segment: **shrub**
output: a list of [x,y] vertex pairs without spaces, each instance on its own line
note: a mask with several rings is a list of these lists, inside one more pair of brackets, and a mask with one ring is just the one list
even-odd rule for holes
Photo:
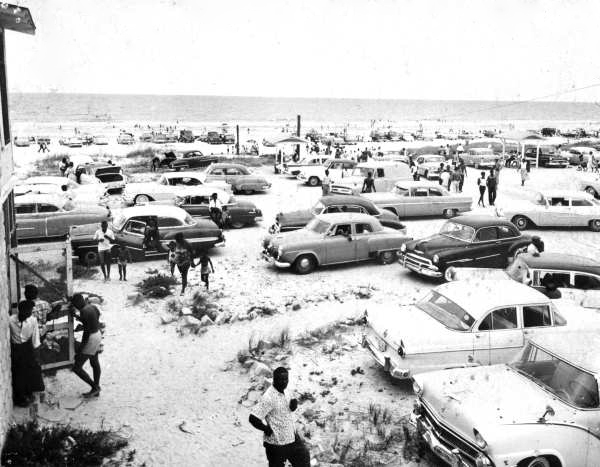
[[148,276],[138,283],[137,286],[141,294],[147,297],[156,298],[163,298],[171,294],[171,288],[178,283],[175,278],[169,275],[159,273]]

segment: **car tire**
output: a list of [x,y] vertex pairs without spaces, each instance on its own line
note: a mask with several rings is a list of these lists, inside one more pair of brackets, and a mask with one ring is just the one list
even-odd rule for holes
[[293,266],[294,271],[298,274],[308,274],[312,272],[316,267],[316,261],[313,255],[304,254],[306,255],[301,255],[294,261]]
[[383,251],[378,254],[378,262],[383,265],[391,264],[395,260],[397,256],[396,251],[392,250],[388,250],[390,251]]
[[320,182],[320,180],[315,176],[311,176],[308,180],[308,185],[314,187],[319,186]]
[[456,268],[452,267],[447,267],[443,272],[443,278],[445,281],[450,282],[454,280],[454,275],[456,271]]
[[448,208],[443,211],[443,216],[447,219],[449,219],[455,217],[457,214],[457,210],[455,209]]
[[589,224],[590,230],[592,230],[594,232],[600,232],[600,219],[592,219]]
[[537,457],[528,459],[518,464],[519,467],[551,467],[552,464],[550,463],[549,459],[543,456],[539,456]]
[[599,196],[598,192],[591,186],[589,186],[585,188],[585,192],[586,192],[591,195],[595,197],[596,198],[600,197]]
[[138,204],[147,203],[151,201],[152,200],[150,196],[143,194],[138,194],[140,195],[136,195],[134,199],[134,204]]
[[246,189],[242,190],[243,192],[243,194],[248,195],[252,195],[254,192],[254,190],[250,189]]
[[99,256],[97,251],[93,250],[87,250],[79,255],[80,261],[82,265],[87,266],[94,266],[98,264],[99,262]]
[[244,227],[245,225],[245,223],[241,221],[231,222],[230,220],[229,225],[230,227],[234,229],[240,229]]
[[511,221],[520,231],[526,230],[529,226],[530,222],[528,218],[526,217],[521,215],[517,215],[512,218]]

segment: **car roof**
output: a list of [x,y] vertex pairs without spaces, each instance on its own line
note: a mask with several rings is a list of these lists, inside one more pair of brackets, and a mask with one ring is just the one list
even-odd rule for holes
[[15,197],[15,205],[20,204],[41,203],[45,203],[61,205],[64,204],[64,198],[59,195],[48,193],[29,193],[21,196]]
[[600,274],[600,261],[590,258],[582,256],[563,253],[543,252],[537,255],[527,253],[519,255],[519,259],[525,262],[529,267],[536,268],[586,272]]
[[401,165],[408,166],[405,162],[398,161],[382,160],[376,161],[378,160],[374,160],[370,161],[357,164],[357,167],[372,168],[382,167],[399,166]]
[[504,306],[513,306],[531,303],[550,303],[550,299],[535,289],[527,285],[514,281],[483,279],[481,280],[461,281],[449,282],[439,286],[434,290],[459,305],[476,319],[480,319],[491,309]]
[[474,215],[461,215],[453,218],[448,222],[454,222],[463,225],[467,225],[477,229],[477,228],[502,225],[505,226],[509,226],[515,228],[513,224],[509,221],[496,216],[491,215],[479,214]]
[[354,204],[362,206],[371,206],[372,202],[368,200],[361,196],[349,195],[328,195],[320,198],[320,202],[325,206],[336,205],[347,205]]
[[209,166],[213,168],[219,168],[232,167],[248,169],[250,168],[246,165],[234,163],[225,163],[222,162],[218,163],[214,163]]
[[182,186],[180,190],[177,192],[177,196],[209,196],[213,194],[213,193],[217,193],[218,197],[222,196],[228,196],[230,195],[221,189],[214,188],[208,185],[194,185],[192,186]]
[[579,330],[575,331],[555,330],[557,331],[537,334],[530,340],[535,344],[578,367],[597,374],[600,373],[600,339],[600,333],[596,330]]
[[371,223],[376,219],[368,214],[356,213],[332,213],[330,214],[320,214],[315,216],[322,220],[329,223],[352,222],[362,222]]
[[127,218],[139,216],[163,216],[174,217],[182,220],[188,216],[187,212],[180,208],[172,205],[167,205],[150,204],[146,205],[142,205],[125,208],[120,211]]
[[395,184],[396,187],[406,187],[410,188],[417,187],[428,187],[443,188],[442,186],[437,183],[431,182],[419,181],[407,180],[405,181],[400,181]]
[[538,192],[547,198],[562,197],[566,197],[584,199],[593,199],[593,196],[583,191],[571,190],[562,190],[553,189],[549,190],[540,191]]
[[429,157],[444,158],[445,160],[445,157],[441,155],[437,154],[421,154],[416,157]]

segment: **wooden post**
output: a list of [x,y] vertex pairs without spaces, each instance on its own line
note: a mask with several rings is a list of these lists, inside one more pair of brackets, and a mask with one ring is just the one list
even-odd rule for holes
[[239,125],[236,125],[236,155],[239,155],[240,153],[240,142],[239,129]]
[[[296,135],[297,137],[301,137],[301,116],[299,115],[297,115],[297,128]],[[300,157],[300,144],[298,144],[297,147],[297,154],[298,160]]]

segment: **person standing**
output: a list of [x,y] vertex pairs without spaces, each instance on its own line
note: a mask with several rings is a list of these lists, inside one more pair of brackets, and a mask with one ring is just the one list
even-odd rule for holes
[[34,303],[28,300],[24,300],[18,303],[18,313],[11,315],[9,319],[11,350],[11,364],[13,399],[15,404],[22,407],[28,406],[33,400],[33,393],[45,391],[40,365],[37,360],[36,351],[40,346],[40,340],[38,323],[33,314]]
[[184,237],[182,232],[178,232],[174,238],[175,242],[174,259],[176,265],[181,275],[182,284],[181,295],[184,295],[187,284],[187,278],[190,267],[195,267],[193,260],[193,250],[191,246]]
[[373,176],[372,172],[368,172],[367,176],[364,180],[362,188],[362,193],[367,193],[376,192]]
[[[75,318],[81,322],[83,327],[83,334],[81,344],[75,356],[75,361],[72,370],[78,377],[88,384],[92,389],[88,392],[83,394],[84,397],[98,397],[101,390],[100,383],[101,369],[98,356],[101,350],[102,344],[102,338],[99,319],[100,313],[97,307],[87,302],[80,293],[75,293],[70,301],[72,305],[80,314],[74,314]],[[89,360],[93,373],[93,380],[82,367]]]
[[451,177],[451,189],[450,191],[454,193],[458,193],[461,176],[458,168],[455,166],[452,172]]
[[462,193],[465,179],[466,177],[467,172],[466,170],[466,166],[463,159],[462,158],[458,158],[458,168],[460,176],[460,178],[458,188],[459,192]]
[[118,267],[119,276],[119,280],[127,281],[126,277],[127,271],[127,264],[132,262],[132,256],[130,250],[126,246],[122,245],[115,245],[114,252]]
[[444,188],[448,188],[450,184],[450,173],[448,169],[449,168],[443,168],[440,173],[439,182],[439,184],[443,186]]
[[176,244],[173,240],[168,243],[168,252],[167,261],[171,275],[173,277],[176,264],[175,261],[175,252]]
[[147,221],[144,231],[144,239],[142,245],[144,251],[148,249],[152,251],[162,251],[160,240],[158,224],[158,218],[155,216],[150,216]]
[[273,373],[273,383],[265,392],[258,403],[254,407],[249,417],[249,423],[256,429],[264,433],[263,442],[269,467],[283,467],[288,460],[293,467],[310,467],[310,453],[303,441],[296,432],[295,425],[295,418],[293,414],[298,406],[298,402],[295,398],[290,400],[285,393],[289,380],[288,370],[283,367],[277,367]]
[[213,264],[208,255],[206,251],[203,251],[200,258],[199,263],[201,267],[201,281],[205,283],[206,290],[210,289],[209,288],[209,277],[211,273],[214,273],[214,269]]
[[210,216],[214,223],[220,228],[222,228],[222,224],[221,220],[222,214],[222,204],[218,197],[218,193],[212,193],[211,197],[209,201],[209,210]]
[[51,307],[47,301],[38,299],[38,288],[32,284],[27,284],[24,288],[24,295],[26,300],[30,301],[34,304],[32,312],[32,315],[36,318],[38,325],[40,340],[43,340],[46,333],[46,327],[47,317],[51,311]]
[[486,184],[488,192],[488,201],[490,206],[494,206],[496,197],[497,181],[494,169],[490,169],[489,177],[487,177]]
[[529,177],[529,173],[527,169],[527,165],[525,164],[521,164],[521,166],[519,170],[521,178],[521,186],[525,186],[524,185],[526,181]]
[[322,195],[325,196],[329,195],[331,186],[331,180],[329,176],[329,171],[327,168],[325,171],[325,176],[322,181]]
[[481,206],[485,208],[484,197],[486,190],[486,181],[485,172],[481,172],[481,176],[477,179],[477,183],[479,191],[479,195],[478,206]]
[[94,239],[97,243],[98,252],[101,269],[104,276],[104,280],[106,281],[110,280],[111,258],[111,251],[112,245],[115,241],[114,233],[109,229],[107,221],[101,221],[101,228],[96,231],[94,235]]
[[500,159],[497,159],[494,168],[494,174],[496,181],[496,191],[498,187],[500,179],[500,172],[502,168],[502,163],[501,165]]
[[58,167],[61,174],[61,176],[66,176],[66,172],[68,165],[67,159],[65,158],[61,158],[63,159],[59,162]]

